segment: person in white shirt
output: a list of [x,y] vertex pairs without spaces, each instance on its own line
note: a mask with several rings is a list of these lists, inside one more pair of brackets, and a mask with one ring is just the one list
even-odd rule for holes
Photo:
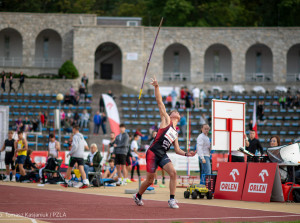
[[195,87],[192,91],[193,95],[195,108],[199,108],[199,101],[200,95],[200,91],[198,87]]
[[56,142],[55,135],[52,133],[50,133],[49,138],[48,153],[48,157],[58,158],[58,153],[60,150],[60,144],[57,140]]
[[80,127],[83,128],[87,128],[88,123],[90,116],[87,112],[86,108],[81,115],[80,122]]
[[71,172],[76,162],[78,164],[78,168],[81,174],[81,176],[83,180],[83,185],[79,188],[83,189],[89,187],[89,182],[87,178],[86,180],[86,175],[84,169],[84,149],[89,150],[89,148],[83,136],[79,131],[79,126],[77,125],[73,127],[73,134],[74,134],[72,143],[71,148],[71,150],[67,156],[70,156],[69,166],[66,173],[65,183],[60,185],[64,186],[62,187],[67,187],[69,186],[68,182],[71,174]]
[[136,182],[137,181],[133,178],[135,167],[137,168],[137,173],[140,178],[140,170],[139,161],[138,148],[138,141],[140,137],[138,134],[134,134],[134,137],[132,141],[130,146],[132,158],[132,163],[131,176],[131,180],[132,182]]
[[200,104],[201,108],[204,108],[204,101],[206,97],[206,95],[203,89],[201,89],[200,92]]
[[202,162],[201,169],[201,173],[200,175],[201,183],[204,183],[205,181],[204,174],[211,174],[211,165],[210,160],[211,144],[208,135],[210,129],[209,125],[205,124],[206,125],[203,125],[201,129],[202,133],[197,137],[197,153],[199,157],[201,164]]

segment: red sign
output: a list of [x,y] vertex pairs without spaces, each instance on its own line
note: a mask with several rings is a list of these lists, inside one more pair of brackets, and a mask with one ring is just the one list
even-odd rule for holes
[[248,167],[247,174],[245,182],[242,200],[246,201],[269,202],[270,202],[271,195],[273,187],[277,165],[277,163],[248,163]]
[[225,162],[229,161],[228,160],[228,154],[214,153],[212,155],[212,171],[218,171],[218,170],[220,163]]
[[215,189],[214,198],[219,199],[237,200],[241,200],[244,183],[247,165],[246,163],[231,163],[227,162],[225,163],[220,163]]
[[[47,160],[48,151],[33,151],[31,155],[31,161],[35,163],[39,166],[41,167],[45,166],[45,164]],[[65,163],[65,152],[59,152],[58,156],[58,160],[59,159],[63,160],[63,163]]]

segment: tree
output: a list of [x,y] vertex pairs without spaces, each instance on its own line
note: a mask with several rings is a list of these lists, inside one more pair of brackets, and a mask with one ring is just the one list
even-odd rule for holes
[[59,76],[63,78],[66,77],[64,78],[70,79],[74,79],[79,77],[79,74],[77,69],[72,62],[73,61],[67,60],[61,67],[59,70]]

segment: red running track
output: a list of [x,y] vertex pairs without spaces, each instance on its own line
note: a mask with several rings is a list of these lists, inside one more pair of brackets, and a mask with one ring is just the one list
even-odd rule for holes
[[264,221],[293,221],[300,220],[300,214],[295,214],[279,212],[263,211],[234,208],[218,207],[206,205],[198,205],[181,203],[179,209],[172,209],[168,207],[167,202],[147,200],[144,201],[145,206],[141,207],[136,205],[131,198],[125,198],[69,192],[11,186],[6,186],[0,185],[1,197],[0,208],[0,212],[6,212],[49,222],[144,222],[170,222],[174,221],[187,222],[216,221],[221,222]]

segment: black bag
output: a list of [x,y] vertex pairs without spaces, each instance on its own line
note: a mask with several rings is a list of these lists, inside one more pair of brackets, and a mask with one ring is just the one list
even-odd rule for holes
[[92,184],[94,187],[98,187],[103,186],[103,180],[100,179],[100,176],[97,176],[97,177],[93,179]]
[[56,166],[58,166],[58,163],[56,159],[54,158],[48,158],[48,160],[46,164],[45,169],[50,170],[55,170]]
[[300,203],[300,188],[293,188],[292,195],[293,193],[293,198],[294,202],[299,203]]

